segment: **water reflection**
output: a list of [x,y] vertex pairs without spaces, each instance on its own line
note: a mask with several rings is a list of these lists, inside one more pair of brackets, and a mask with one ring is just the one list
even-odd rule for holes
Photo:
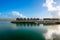
[[31,23],[15,23],[17,27],[37,27],[35,26],[39,27],[40,25],[41,24]]
[[[55,24],[55,25],[43,25],[43,27],[41,28],[41,25],[40,24],[32,24],[32,23],[20,23],[20,24],[16,24],[17,27],[34,27],[35,30],[35,32],[36,30],[39,29],[40,34],[39,35],[43,35],[44,32],[44,35],[43,38],[44,40],[60,40],[60,24]],[[37,29],[35,29],[35,27],[38,27]],[[31,28],[30,29],[32,32],[33,30],[31,30]],[[44,36],[45,36],[45,39],[44,39]],[[44,29],[44,28],[46,28]],[[40,27],[40,28],[39,27]],[[28,28],[29,29],[29,28]],[[37,33],[37,32],[36,32]],[[36,35],[37,35],[37,34]]]
[[46,40],[60,40],[60,24],[58,25],[54,24],[56,25],[45,25],[47,28],[47,33],[46,31],[45,36]]
[[23,29],[11,30],[5,30],[1,32],[0,33],[0,40],[45,40],[44,36],[42,35],[43,34],[36,31],[28,29],[25,29],[21,28]]
[[[20,23],[14,24],[9,22],[11,21],[0,21],[0,40],[45,40],[45,38],[43,34],[44,32],[45,34],[45,29],[41,26],[39,25],[41,24],[28,23]],[[2,25],[1,26],[1,24],[2,24]],[[1,29],[1,27],[2,27],[2,28]]]

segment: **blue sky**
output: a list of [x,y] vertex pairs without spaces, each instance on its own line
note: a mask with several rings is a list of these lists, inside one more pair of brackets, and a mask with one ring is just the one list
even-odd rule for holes
[[0,17],[2,18],[13,17],[11,18],[16,17],[29,17],[29,18],[33,17],[34,19],[34,17],[38,18],[51,17],[52,15],[48,12],[46,7],[43,7],[43,4],[47,1],[45,0],[0,0]]

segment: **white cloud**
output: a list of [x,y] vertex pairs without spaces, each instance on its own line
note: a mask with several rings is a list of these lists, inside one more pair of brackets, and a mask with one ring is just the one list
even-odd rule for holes
[[47,0],[45,1],[47,2],[42,5],[48,8],[48,11],[52,11],[55,10],[55,7],[52,7],[54,6],[52,5],[56,3],[52,0]]
[[26,18],[26,16],[25,16],[19,12],[17,11],[12,11],[12,15],[16,17],[21,17]]
[[60,5],[55,5],[59,3],[55,2],[55,0],[46,0],[46,1],[43,5],[45,8],[46,6],[48,10],[52,15],[52,16],[56,18],[60,18]]
[[10,11],[12,12],[8,12],[5,14],[0,13],[0,17],[9,18],[18,18],[16,17],[21,18],[19,17],[24,18],[28,18],[21,13],[17,11]]

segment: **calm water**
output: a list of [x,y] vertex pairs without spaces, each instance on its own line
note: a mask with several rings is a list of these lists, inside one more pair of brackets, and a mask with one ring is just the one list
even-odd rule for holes
[[2,21],[1,19],[0,24],[0,40],[60,40],[60,25],[47,25],[39,24],[25,23],[16,24],[10,23],[12,21],[5,21],[7,20],[3,21],[5,20]]

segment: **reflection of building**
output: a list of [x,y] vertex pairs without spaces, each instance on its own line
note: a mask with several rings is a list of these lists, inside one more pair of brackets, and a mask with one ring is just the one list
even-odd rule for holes
[[39,27],[39,24],[33,23],[16,23],[16,27],[17,26],[21,27],[19,26],[24,27],[37,27],[35,26]]

